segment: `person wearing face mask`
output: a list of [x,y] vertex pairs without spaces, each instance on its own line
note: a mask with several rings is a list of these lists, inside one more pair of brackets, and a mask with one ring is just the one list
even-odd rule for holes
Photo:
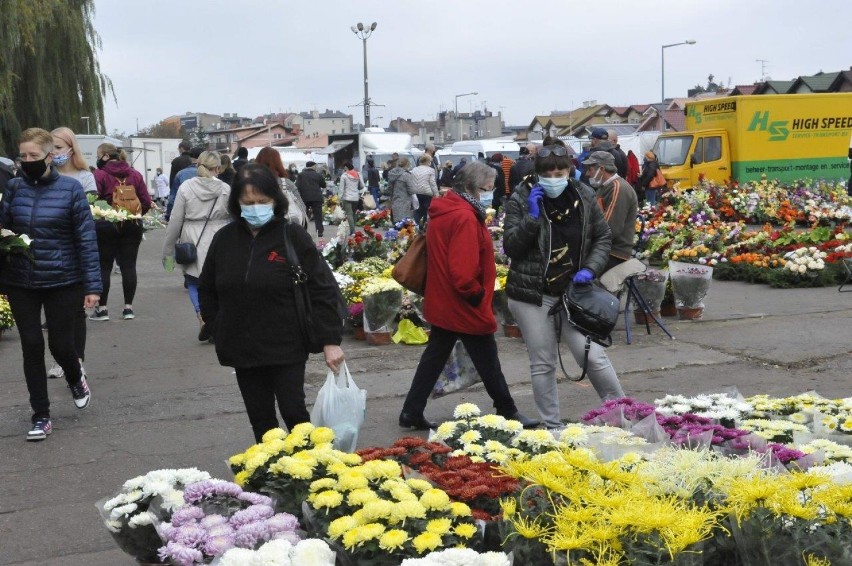
[[432,325],[429,341],[422,355],[399,417],[399,425],[404,428],[427,429],[436,427],[423,416],[427,401],[457,341],[461,340],[494,404],[497,414],[520,422],[526,427],[538,426],[538,422],[519,413],[509,390],[501,368],[494,336],[497,324],[491,307],[496,273],[492,241],[484,222],[486,208],[491,205],[495,188],[496,171],[484,163],[474,162],[460,170],[454,179],[454,188],[442,197],[433,199],[429,211],[429,226],[426,232],[428,255],[428,274],[424,297],[424,316]]
[[51,132],[54,141],[53,162],[61,175],[73,177],[81,183],[86,193],[97,193],[97,188],[95,178],[91,172],[80,148],[76,137],[73,131],[66,127],[60,127]]
[[214,237],[206,256],[199,280],[199,296],[202,319],[214,338],[218,360],[224,366],[233,367],[255,438],[259,443],[265,432],[279,426],[276,415],[275,402],[288,429],[310,420],[305,401],[304,380],[307,356],[297,320],[293,278],[287,258],[285,237],[291,242],[307,278],[316,338],[323,346],[325,362],[332,371],[338,371],[345,355],[341,347],[343,321],[336,307],[339,291],[333,274],[305,229],[287,220],[287,201],[274,174],[264,165],[246,164],[237,174],[228,199],[228,209],[234,221],[220,229]]
[[[95,321],[109,321],[107,305],[110,288],[110,279],[114,262],[120,268],[124,301],[122,316],[124,320],[135,319],[135,314],[132,305],[137,287],[136,261],[143,234],[142,220],[130,220],[116,223],[104,220],[96,222],[103,289],[99,303],[89,319]],[[95,176],[99,198],[112,204],[116,188],[121,185],[132,186],[141,207],[141,214],[145,214],[152,206],[151,198],[141,174],[130,166],[125,152],[107,142],[97,147],[98,168],[95,172]]]
[[[545,427],[556,429],[561,427],[558,390],[556,377],[557,347],[556,322],[550,312],[570,285],[591,284],[596,277],[604,272],[611,245],[611,232],[597,203],[593,189],[569,177],[572,165],[567,149],[560,141],[547,137],[535,160],[536,178],[520,184],[507,202],[504,229],[504,248],[511,261],[506,288],[510,309],[520,328],[528,351],[534,401]],[[615,371],[603,348],[593,342],[588,362],[588,376],[601,400],[622,397],[623,393]],[[567,345],[578,364],[583,365],[585,336],[569,324],[562,324],[561,342]]]
[[45,344],[41,323],[42,308],[45,314],[50,352],[61,367],[76,407],[82,410],[89,405],[91,393],[78,358],[75,336],[80,306],[91,307],[96,304],[102,291],[95,226],[82,185],[74,178],[61,175],[53,164],[54,137],[41,128],[30,128],[21,133],[19,144],[21,177],[9,181],[0,200],[0,226],[31,238],[30,255],[10,255],[0,274],[0,290],[7,295],[18,329],[23,352],[23,369],[32,410],[32,425],[26,437],[30,441],[44,440],[52,431],[44,351]]
[[174,203],[171,219],[167,226],[163,251],[163,264],[167,271],[172,271],[174,267],[175,244],[179,241],[192,243],[196,246],[197,262],[180,265],[184,275],[184,286],[187,288],[190,300],[200,324],[199,341],[205,341],[211,338],[201,319],[198,295],[198,279],[211,242],[215,233],[231,221],[227,206],[231,186],[217,178],[221,167],[220,156],[214,152],[202,152],[197,161],[197,176],[185,181],[180,187]]
[[597,193],[597,201],[612,232],[612,245],[604,272],[630,259],[636,234],[636,220],[638,208],[638,200],[633,187],[617,174],[617,167],[613,156],[607,151],[592,152],[588,159],[583,162],[589,175],[589,182]]

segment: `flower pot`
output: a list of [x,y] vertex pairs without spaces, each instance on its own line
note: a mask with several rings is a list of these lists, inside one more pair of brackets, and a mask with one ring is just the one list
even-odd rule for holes
[[669,274],[667,269],[661,269],[648,267],[644,273],[634,276],[633,281],[637,290],[645,301],[651,311],[656,312],[660,310],[660,307],[665,297]]
[[366,335],[366,340],[368,344],[373,345],[384,345],[391,344],[391,332],[367,332]]
[[514,324],[502,324],[503,328],[504,336],[511,338],[522,338],[522,334],[518,325]]
[[[655,323],[654,318],[650,315],[641,310],[634,310],[634,317],[635,323],[641,325]],[[662,313],[658,310],[651,313],[659,319]]]
[[353,334],[355,339],[361,341],[367,340],[366,339],[366,335],[363,326],[359,326],[357,327],[353,327]]
[[696,307],[692,308],[682,307],[677,308],[678,315],[680,320],[699,320],[702,318],[704,307]]
[[705,307],[703,301],[707,294],[712,280],[713,267],[706,265],[669,261],[670,273],[674,295],[675,303],[678,308],[695,309]]

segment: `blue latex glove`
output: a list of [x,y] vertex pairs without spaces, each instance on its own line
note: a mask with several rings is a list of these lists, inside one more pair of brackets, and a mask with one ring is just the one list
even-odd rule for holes
[[541,214],[541,203],[544,197],[544,190],[538,185],[534,185],[528,197],[529,212],[532,217],[538,219]]
[[576,273],[573,278],[573,283],[582,285],[591,284],[595,277],[593,272],[586,268],[583,268]]

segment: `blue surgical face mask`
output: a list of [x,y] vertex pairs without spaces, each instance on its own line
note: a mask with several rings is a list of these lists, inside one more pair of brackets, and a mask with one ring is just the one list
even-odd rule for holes
[[241,215],[248,223],[252,228],[259,228],[263,226],[272,219],[274,212],[274,204],[265,204],[243,205],[241,203]]
[[70,149],[68,152],[61,154],[53,154],[53,162],[56,166],[61,167],[65,165],[69,161],[70,157]]
[[541,186],[547,197],[552,198],[556,198],[564,191],[568,184],[568,180],[567,176],[562,176],[560,177],[539,177],[538,184]]
[[482,205],[486,207],[490,207],[493,201],[494,190],[487,192],[480,192],[479,196],[479,200]]

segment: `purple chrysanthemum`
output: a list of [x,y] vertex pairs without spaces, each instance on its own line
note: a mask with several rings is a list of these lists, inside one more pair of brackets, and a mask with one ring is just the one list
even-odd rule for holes
[[171,540],[180,544],[191,547],[197,546],[201,542],[203,541],[207,534],[207,531],[196,524],[192,523],[178,527],[172,534]]
[[264,521],[260,521],[252,523],[246,524],[238,529],[234,537],[235,545],[244,548],[253,548],[259,543],[270,539],[270,534],[269,529]]
[[244,525],[270,518],[274,515],[274,510],[269,505],[253,505],[245,509],[237,512],[230,518],[229,522],[234,528],[238,528]]
[[267,496],[258,493],[250,492],[244,492],[239,495],[238,499],[249,503],[253,505],[263,505],[272,506],[273,502],[271,498]]
[[204,511],[200,508],[192,506],[186,506],[188,507],[183,507],[174,512],[171,522],[173,526],[178,527],[191,523],[193,523],[205,517]]
[[280,533],[288,531],[294,531],[300,528],[298,520],[295,516],[287,513],[279,513],[269,518],[266,522],[268,526],[273,533]]
[[229,549],[234,547],[234,540],[233,536],[228,535],[224,536],[210,536],[205,539],[202,545],[203,551],[208,556],[217,557],[222,555]]
[[217,525],[225,524],[228,522],[228,518],[218,514],[211,514],[201,518],[199,524],[206,529],[209,529]]
[[179,543],[169,541],[164,547],[159,548],[158,555],[161,561],[166,562],[170,562],[178,566],[193,566],[191,565],[202,563],[204,559],[203,553],[195,548],[188,547]]

